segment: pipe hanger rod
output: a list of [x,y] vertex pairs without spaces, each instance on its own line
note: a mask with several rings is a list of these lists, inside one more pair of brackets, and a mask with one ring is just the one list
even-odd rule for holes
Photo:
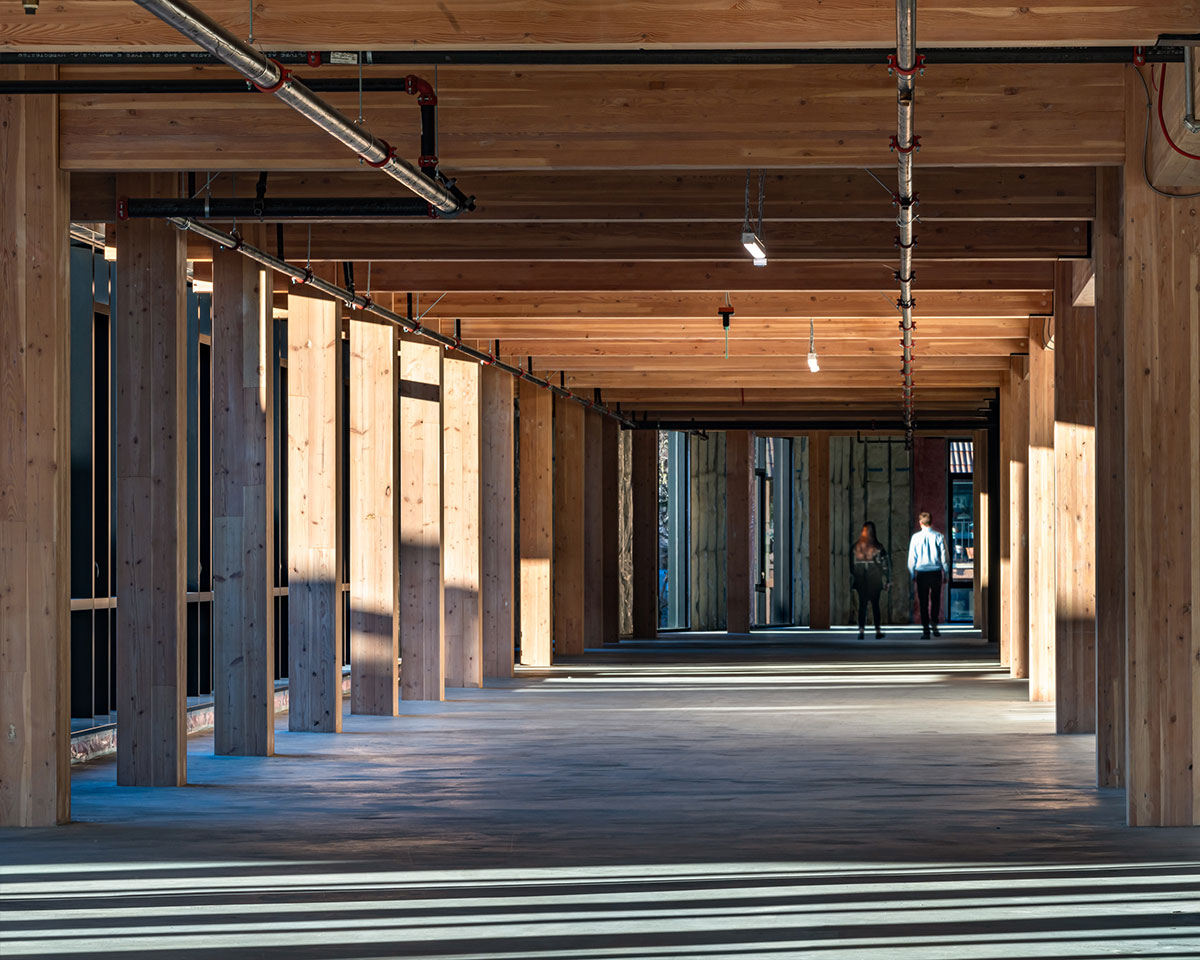
[[178,228],[190,231],[226,249],[234,251],[268,268],[285,275],[298,285],[308,286],[343,302],[351,308],[373,315],[410,333],[421,336],[445,348],[448,352],[460,354],[488,366],[492,366],[533,385],[547,389],[561,398],[572,401],[617,421],[628,429],[637,426],[633,421],[605,405],[586,398],[500,359],[493,353],[485,353],[462,343],[458,337],[451,337],[423,326],[418,319],[403,316],[373,302],[369,296],[359,295],[313,275],[311,269],[298,267],[244,242],[239,235],[220,231],[189,218],[167,218]]
[[185,0],[134,0],[137,4],[234,69],[262,91],[271,93],[351,149],[368,164],[381,170],[433,205],[441,215],[453,217],[471,207],[471,201],[435,177],[396,155],[394,148],[332,107],[284,67],[235,36]]
[[914,250],[916,242],[914,235],[916,198],[913,171],[915,155],[919,147],[919,138],[915,133],[915,77],[920,72],[923,60],[916,53],[916,0],[896,0],[897,50],[891,64],[897,79],[897,135],[893,138],[892,146],[897,156],[898,191],[896,195],[899,259],[899,269],[895,275],[900,287],[899,301],[902,356],[902,399],[906,441],[910,447],[914,435],[913,362],[913,308]]

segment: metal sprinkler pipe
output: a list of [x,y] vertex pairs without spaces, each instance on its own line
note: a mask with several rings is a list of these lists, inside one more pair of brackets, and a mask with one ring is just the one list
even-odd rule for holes
[[898,191],[896,195],[899,259],[899,268],[895,275],[900,287],[899,299],[902,358],[902,400],[906,442],[910,447],[914,436],[915,420],[913,394],[913,312],[915,301],[913,296],[915,232],[917,198],[915,193],[913,172],[915,155],[919,149],[920,139],[915,133],[915,76],[923,70],[924,58],[915,52],[916,0],[897,0],[897,53],[888,58],[890,70],[897,77],[897,133],[892,139],[891,147],[897,156]]
[[[396,156],[395,149],[329,105],[286,68],[235,36],[185,0],[134,0],[137,4],[234,69],[260,90],[272,94],[351,149],[369,165],[378,168],[430,203],[443,216],[452,217],[472,208],[473,202],[449,183]],[[416,77],[409,77],[409,92],[415,94],[423,107],[430,103],[429,86]]]
[[175,227],[192,232],[226,249],[237,252],[267,268],[288,276],[294,284],[308,286],[343,302],[351,308],[377,317],[410,333],[421,336],[453,352],[477,361],[486,366],[492,366],[530,384],[547,389],[561,398],[572,401],[617,421],[628,429],[636,426],[633,421],[605,405],[576,394],[570,390],[499,359],[495,353],[485,353],[463,343],[457,335],[452,337],[421,325],[420,317],[406,317],[375,303],[369,296],[356,293],[315,276],[310,268],[297,266],[246,243],[237,233],[226,233],[189,218],[167,218]]

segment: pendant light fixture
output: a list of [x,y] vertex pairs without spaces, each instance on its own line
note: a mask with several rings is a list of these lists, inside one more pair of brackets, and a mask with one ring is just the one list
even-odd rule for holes
[[767,265],[767,257],[763,235],[763,209],[765,189],[765,172],[760,171],[758,183],[758,200],[757,223],[753,223],[751,217],[751,201],[750,196],[751,172],[747,170],[746,178],[744,220],[742,229],[741,242],[752,258],[755,266],[762,267]]
[[817,354],[815,350],[815,333],[814,320],[810,316],[810,332],[809,351],[807,357],[807,361],[810,372],[816,373],[820,370]]

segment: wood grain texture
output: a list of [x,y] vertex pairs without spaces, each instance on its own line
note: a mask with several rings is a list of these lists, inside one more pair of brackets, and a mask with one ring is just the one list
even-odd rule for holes
[[481,687],[483,679],[483,628],[481,602],[482,580],[482,509],[481,492],[482,420],[481,367],[477,362],[447,355],[443,362],[444,465],[443,469],[444,529],[446,686],[454,687]]
[[[70,821],[69,734],[70,637],[69,628],[69,374],[68,177],[58,171],[57,109],[53,96],[0,98],[0,344],[0,731],[0,827],[42,827]],[[55,67],[0,67],[0,80],[54,79]]]
[[728,579],[726,573],[726,435],[724,431],[712,431],[705,438],[693,435],[690,439],[690,550],[689,563],[690,585],[690,625],[693,630],[709,631],[725,629]]
[[[443,65],[439,69],[439,152],[447,172],[613,168],[666,169],[848,167],[879,165],[895,125],[895,86],[883,63],[867,66],[785,65],[665,66],[661,67],[559,66],[504,67]],[[1122,66],[1118,64],[1024,64],[1017,73],[1008,65],[941,65],[921,79],[922,165],[1086,165],[1124,162]],[[62,160],[70,169],[357,170],[355,155],[275,99],[232,93],[191,98],[181,111],[176,98],[144,94],[63,96],[60,107]],[[410,99],[390,93],[368,93],[363,105],[372,127],[410,158],[419,154],[417,112]],[[229,77],[228,67],[155,67],[156,77]],[[353,117],[358,109],[357,93],[330,93],[324,99]],[[322,76],[356,76],[354,68],[326,67]],[[74,78],[110,69],[74,67]],[[780,136],[780,117],[800,136]],[[882,16],[894,32],[894,12]]]
[[1030,341],[1028,476],[1029,691],[1031,701],[1052,702],[1055,696],[1056,571],[1055,540],[1056,516],[1054,438],[1054,351],[1046,348],[1041,338],[1047,326],[1042,319],[1031,320]]
[[[117,405],[116,427],[117,543],[117,658],[118,714],[117,782],[129,786],[171,786],[186,783],[185,474],[185,252],[179,231],[163,222],[129,222],[117,237],[120,266],[116,281]],[[161,196],[172,196],[177,180],[166,174],[118,180],[119,188],[146,190]]]
[[[1167,64],[1164,81],[1161,65],[1143,71],[1148,75],[1152,73],[1151,93],[1155,117],[1147,161],[1147,173],[1155,185],[1173,192],[1193,192],[1200,188],[1200,163],[1185,156],[1172,148],[1158,128],[1157,111],[1157,88],[1163,83],[1163,119],[1172,139],[1182,150],[1194,155],[1200,155],[1200,134],[1188,130],[1183,121],[1185,110],[1185,84],[1191,84],[1194,92],[1200,84],[1200,63],[1194,56],[1192,76],[1186,77],[1183,63]],[[1130,104],[1130,108],[1140,111],[1141,104]],[[1141,141],[1130,139],[1131,144]]]
[[1011,521],[1010,467],[1013,439],[1014,386],[1010,363],[1010,376],[999,392],[998,417],[999,441],[999,502],[1000,512],[999,527],[995,541],[999,556],[999,572],[998,599],[1000,606],[1000,634],[998,640],[999,662],[1002,667],[1011,667],[1012,626],[1010,529]]
[[604,416],[591,410],[584,410],[583,503],[583,644],[585,648],[603,647],[604,641],[604,544],[605,538],[604,489],[606,476],[604,458]]
[[349,322],[350,371],[349,394],[349,471],[350,625],[351,713],[392,716],[398,713],[399,685],[399,526],[396,494],[399,484],[398,402],[399,366],[396,328],[352,318]]
[[288,623],[289,731],[297,732],[340,733],[342,721],[342,676],[343,608],[340,587],[344,544],[342,526],[342,472],[338,438],[342,403],[340,311],[333,301],[295,294],[289,295],[287,341],[288,358],[287,457],[288,511]]
[[656,637],[659,621],[658,581],[659,571],[658,530],[658,432],[653,430],[633,430],[631,434],[632,440],[630,485],[632,496],[632,623],[633,637],[641,639]]
[[[408,0],[382,7],[368,0],[348,0],[333,10],[315,0],[292,0],[287,5],[255,7],[253,33],[267,49],[312,49],[318,41],[333,49],[392,49],[482,47],[526,48],[584,46],[617,47],[887,47],[894,42],[894,9],[882,0],[837,0],[811,8],[772,2],[737,4],[706,0],[681,8],[670,0],[616,0],[603,6],[561,6],[536,0],[468,0],[448,9]],[[1134,3],[1109,1],[1089,3],[1086,18],[1068,5],[1025,6],[976,1],[922,8],[921,42],[931,45],[1153,44],[1160,33],[1190,32],[1195,24],[1195,5],[1177,0]],[[26,49],[187,48],[186,40],[149,13],[116,0],[62,0],[33,18],[14,8],[0,15],[0,43]],[[239,37],[251,31],[247,8],[236,0],[209,0],[204,11]]]
[[1100,169],[1097,181],[1097,218],[1094,229],[1095,261],[1095,331],[1096,499],[1095,504],[1096,684],[1097,785],[1103,787],[1123,787],[1125,782],[1126,642],[1126,610],[1124,329],[1125,321],[1124,280],[1124,188],[1120,169]]
[[550,666],[552,657],[552,592],[551,573],[553,557],[553,410],[552,395],[544,389],[522,381],[518,385],[519,419],[520,575],[520,663],[529,666]]
[[754,587],[752,573],[752,512],[754,499],[754,434],[744,430],[731,430],[726,433],[725,468],[726,505],[725,514],[726,570],[727,587],[726,606],[726,629],[731,633],[749,633],[753,620]]
[[[1135,164],[1125,168],[1125,303],[1124,352],[1126,541],[1127,697],[1128,733],[1126,791],[1128,820],[1132,826],[1200,824],[1200,765],[1195,763],[1200,734],[1200,491],[1200,233],[1194,203],[1156,197],[1146,187]],[[1140,131],[1141,84],[1130,75],[1128,109],[1131,139]]]
[[1056,290],[1055,333],[1055,512],[1056,726],[1059,733],[1093,733],[1096,719],[1096,623],[1095,538],[1096,534],[1095,337],[1094,309],[1072,305],[1070,264],[1059,264],[1060,284]]
[[603,622],[602,639],[604,643],[617,643],[620,638],[621,605],[620,600],[620,531],[622,486],[620,461],[621,433],[618,424],[610,418],[601,418],[602,441],[601,539],[602,565],[601,598]]
[[1009,649],[1010,675],[1014,678],[1027,678],[1029,674],[1030,609],[1029,564],[1029,481],[1028,473],[1030,413],[1029,357],[1013,358],[1010,375],[1012,387],[1012,439],[1008,462],[1009,484],[1009,523],[1007,531],[1010,561],[1010,584],[1008,593],[1010,606],[1009,627],[1011,633]]
[[553,643],[555,656],[575,656],[583,654],[585,647],[584,629],[586,584],[585,579],[585,465],[584,408],[576,403],[556,398],[554,416],[554,540],[552,573],[553,595]]
[[992,595],[990,578],[992,542],[990,526],[990,502],[993,495],[989,482],[988,450],[989,436],[987,430],[976,430],[973,434],[973,478],[974,540],[973,619],[975,628],[980,630],[983,639],[996,639],[989,636],[989,611]]
[[832,552],[830,522],[830,439],[827,431],[816,431],[809,435],[808,451],[809,455],[809,560],[810,582],[809,601],[810,607],[809,624],[812,629],[827,630],[831,624],[831,571],[830,567]]
[[513,382],[509,375],[490,367],[482,370],[482,435],[481,468],[482,523],[481,594],[484,676],[505,678],[512,676],[515,654],[515,612],[514,593],[515,571],[515,479]]
[[401,343],[400,402],[400,607],[401,699],[443,701],[445,688],[444,494],[443,477],[443,349],[438,345],[406,339]]
[[[274,331],[266,273],[259,265],[232,251],[214,251],[212,310],[213,401],[212,406],[212,538],[214,750],[218,755],[270,756],[274,750],[275,606],[274,407]],[[263,242],[251,234],[251,243]]]

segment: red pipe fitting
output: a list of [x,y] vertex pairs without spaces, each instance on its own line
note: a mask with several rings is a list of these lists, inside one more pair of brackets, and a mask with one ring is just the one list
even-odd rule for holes
[[437,105],[437,96],[431,84],[422,78],[411,74],[405,77],[406,93],[417,96],[419,105]]
[[282,66],[278,61],[273,58],[268,58],[280,71],[280,78],[278,82],[269,87],[263,86],[256,83],[252,84],[260,91],[266,93],[273,94],[277,92],[292,79],[292,71]]

